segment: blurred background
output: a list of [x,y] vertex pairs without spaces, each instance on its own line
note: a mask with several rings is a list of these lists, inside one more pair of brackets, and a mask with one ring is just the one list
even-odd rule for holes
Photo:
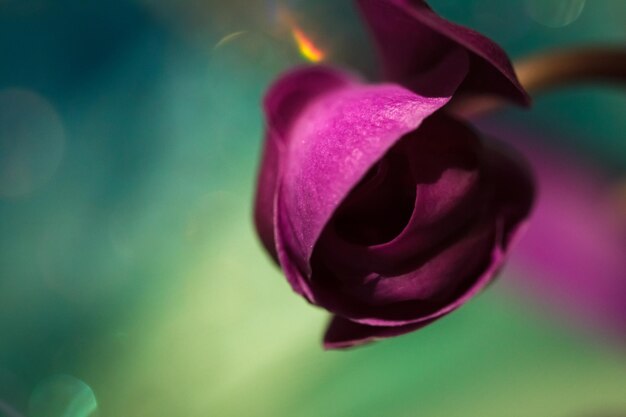
[[[323,62],[347,67],[373,78],[377,73],[374,52],[351,1],[193,0],[0,0],[0,389],[0,417],[131,417],[280,416],[298,417],[461,416],[626,417],[626,93],[611,85],[578,87],[537,97],[532,111],[510,109],[478,121],[485,132],[510,141],[529,156],[541,186],[535,217],[499,281],[462,309],[419,332],[346,352],[323,352],[320,341],[328,316],[294,295],[255,237],[251,219],[253,190],[263,128],[260,100],[269,82],[282,71],[297,64]],[[431,5],[444,16],[478,30],[498,41],[513,58],[555,46],[601,43],[624,45],[626,38],[626,8],[623,0],[431,0]]]

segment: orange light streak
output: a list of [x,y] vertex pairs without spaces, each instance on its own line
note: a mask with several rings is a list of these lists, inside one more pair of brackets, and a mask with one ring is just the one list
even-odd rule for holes
[[301,56],[310,62],[315,63],[322,61],[325,57],[325,53],[315,45],[311,39],[297,26],[294,24],[292,24],[292,34],[295,41],[298,47]]

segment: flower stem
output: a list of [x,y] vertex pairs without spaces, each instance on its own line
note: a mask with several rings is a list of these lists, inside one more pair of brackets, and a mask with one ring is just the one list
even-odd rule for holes
[[[514,62],[514,67],[521,83],[532,97],[536,97],[541,93],[555,89],[579,84],[598,83],[618,84],[626,88],[626,46],[601,46],[599,47],[583,47],[560,49],[534,55]],[[477,96],[458,99],[460,100],[450,103],[449,110],[455,114],[465,118],[471,118],[483,115],[499,109],[505,106],[506,102],[495,97]]]

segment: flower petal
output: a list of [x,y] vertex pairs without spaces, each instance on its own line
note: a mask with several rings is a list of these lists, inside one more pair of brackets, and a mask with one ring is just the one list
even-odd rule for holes
[[269,253],[277,262],[274,233],[274,211],[277,181],[282,163],[282,154],[292,126],[304,109],[322,95],[350,83],[354,82],[351,76],[331,68],[319,66],[298,68],[284,75],[274,84],[270,88],[264,99],[264,106],[267,123],[267,130],[258,178],[254,217],[256,227],[262,242]]
[[[364,246],[345,244],[331,235],[330,241],[325,230],[313,260],[314,269],[311,288],[316,295],[318,303],[334,313],[359,323],[375,326],[398,326],[436,319],[459,307],[477,293],[494,278],[504,261],[505,254],[529,215],[534,197],[533,181],[527,168],[512,151],[494,140],[487,141],[480,149],[481,169],[481,182],[488,192],[482,194],[478,212],[460,223],[460,229],[430,248],[424,247],[420,250],[421,234],[402,233],[399,239],[382,245]],[[457,130],[463,125],[446,116],[447,125],[456,125]],[[412,243],[419,250],[411,252]]]
[[281,167],[280,183],[276,209],[277,219],[276,239],[281,264],[286,271],[298,271],[300,276],[309,277],[311,273],[310,259],[316,242],[332,214],[350,191],[376,162],[405,134],[416,129],[424,119],[446,104],[450,97],[436,98],[422,97],[398,85],[388,84],[371,86],[352,84],[328,93],[318,98],[302,112],[291,130]]
[[[355,189],[339,209],[330,227],[325,231],[324,241],[329,238],[334,242],[320,245],[322,250],[329,247],[323,257],[333,259],[333,265],[353,269],[357,265],[366,271],[376,271],[384,275],[398,275],[414,268],[416,253],[431,252],[444,241],[449,240],[451,235],[471,222],[476,222],[479,209],[494,198],[487,194],[480,161],[485,150],[481,140],[466,124],[439,113],[426,120],[418,130],[408,135],[385,156],[378,165],[402,166],[400,156],[404,158],[406,175],[411,177],[409,181],[382,184],[376,189]],[[411,212],[402,229],[392,240],[370,245],[355,243],[347,236],[335,236],[342,222],[347,222],[341,216],[349,217],[347,221],[373,224],[383,222],[386,217],[397,216],[392,212],[379,210],[376,214],[380,219],[361,219],[358,211],[351,209],[350,205],[370,205],[385,197],[394,186],[412,190]],[[362,193],[369,193],[369,200],[352,201]],[[361,212],[367,208],[357,207]]]
[[324,349],[342,349],[360,345],[370,342],[403,334],[414,331],[431,323],[427,321],[405,326],[388,327],[372,326],[356,323],[339,316],[334,316],[329,325],[324,336]]
[[382,58],[386,75],[391,80],[400,83],[423,93],[424,86],[436,86],[451,75],[447,71],[437,68],[449,53],[453,53],[460,48],[468,54],[470,63],[469,72],[460,87],[461,92],[470,93],[492,94],[505,97],[523,105],[529,105],[530,99],[517,79],[513,68],[505,52],[491,40],[474,31],[446,20],[439,16],[422,0],[358,0],[361,11],[373,34]]
[[503,264],[505,252],[499,243],[503,234],[503,223],[498,217],[490,221],[485,219],[483,224],[475,224],[472,231],[455,242],[448,242],[434,254],[423,254],[427,259],[415,265],[414,269],[401,275],[385,276],[374,273],[351,286],[343,282],[344,277],[339,277],[331,271],[316,264],[312,287],[319,304],[335,314],[348,318],[352,321],[371,326],[401,326],[435,320],[455,310],[477,294],[493,279]]

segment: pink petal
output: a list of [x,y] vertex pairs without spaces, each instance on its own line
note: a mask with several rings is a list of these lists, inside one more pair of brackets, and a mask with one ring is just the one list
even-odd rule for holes
[[310,259],[316,242],[335,209],[375,162],[405,134],[416,129],[422,121],[446,103],[450,97],[436,98],[425,98],[397,85],[389,84],[371,86],[351,84],[319,97],[301,113],[288,138],[288,144],[281,167],[282,172],[277,201],[277,222],[276,235],[280,262],[284,269],[298,270],[301,276],[311,276]]
[[274,215],[277,181],[282,163],[282,154],[288,140],[292,126],[304,109],[321,96],[329,92],[354,82],[350,76],[342,72],[326,67],[316,66],[299,68],[286,73],[269,88],[264,100],[264,106],[267,122],[267,128],[260,168],[258,178],[254,217],[256,227],[262,242],[274,259],[278,261],[276,251],[274,235]]

